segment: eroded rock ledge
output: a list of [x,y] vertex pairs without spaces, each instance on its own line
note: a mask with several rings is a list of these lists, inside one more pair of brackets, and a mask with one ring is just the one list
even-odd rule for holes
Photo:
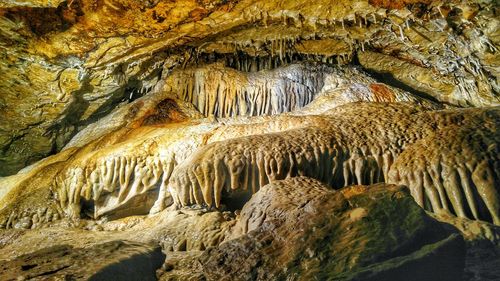
[[[209,280],[223,279],[230,275],[237,280],[262,280],[292,278],[299,280],[324,279],[347,280],[460,280],[462,272],[458,269],[463,267],[463,245],[460,237],[436,222],[429,219],[401,187],[383,185],[367,187],[355,186],[335,192],[316,181],[304,178],[294,178],[289,180],[275,182],[265,187],[251,199],[243,209],[233,234],[236,238],[207,251],[200,258],[204,273]],[[434,275],[431,271],[440,273]]]

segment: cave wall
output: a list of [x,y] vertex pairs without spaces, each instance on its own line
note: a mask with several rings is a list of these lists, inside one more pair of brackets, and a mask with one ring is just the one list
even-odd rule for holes
[[485,0],[357,0],[281,1],[253,0],[5,0],[0,5],[0,279],[114,279],[189,280],[498,280],[500,276],[500,176],[499,11],[497,1]]
[[76,133],[108,114],[116,107],[154,91],[165,89],[164,82],[172,70],[207,63],[220,62],[239,71],[248,72],[273,69],[299,62],[321,62],[330,65],[356,64],[381,82],[395,87],[427,100],[455,106],[474,106],[495,105],[499,104],[497,72],[498,8],[494,2],[388,1],[296,1],[279,3],[253,0],[235,1],[174,1],[76,0],[72,1],[6,1],[0,8],[0,42],[4,51],[1,58],[0,117],[0,175],[10,175],[42,158],[60,151]]

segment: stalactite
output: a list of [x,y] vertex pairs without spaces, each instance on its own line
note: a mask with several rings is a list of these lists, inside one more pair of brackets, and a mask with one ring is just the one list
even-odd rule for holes
[[[491,145],[499,142],[497,128],[480,125],[471,119],[460,120],[460,127],[455,125],[443,128],[410,146],[397,158],[389,174],[389,181],[407,185],[414,194],[424,194],[426,199],[430,200],[430,205],[426,206],[423,198],[416,201],[423,207],[437,213],[444,212],[454,214],[460,217],[490,221],[498,225],[500,224],[500,194],[495,181],[500,175],[494,167],[498,167],[500,151],[496,145]],[[499,118],[494,110],[487,110],[490,117],[483,121],[488,123],[489,118]],[[485,150],[485,146],[490,148]]]
[[153,189],[160,189],[160,192],[165,192],[165,186],[169,179],[175,165],[173,159],[173,155],[166,157],[147,157],[143,158],[139,157],[124,156],[102,159],[93,165],[89,165],[85,168],[77,167],[65,169],[67,170],[55,178],[54,185],[58,193],[58,200],[62,209],[66,210],[66,215],[70,217],[78,217],[80,213],[81,198],[94,201],[95,203],[94,217],[98,217],[114,210],[130,201],[133,197],[147,192]]
[[[172,176],[172,180],[169,184],[169,189],[176,203],[181,205],[200,204],[219,207],[223,189],[227,192],[238,189],[250,192],[255,192],[262,186],[272,181],[297,176],[306,176],[316,178],[336,187],[344,186],[344,179],[348,184],[377,182],[382,181],[381,173],[377,173],[381,166],[366,155],[349,156],[348,152],[334,148],[336,145],[328,134],[316,129],[305,129],[282,133],[278,135],[265,135],[211,144],[201,149],[186,162],[176,168]],[[343,166],[347,171],[343,176],[338,169]],[[315,139],[315,144],[308,143],[309,139]],[[207,182],[213,183],[213,186],[205,186]],[[189,196],[189,194],[201,194],[201,196]],[[345,164],[350,162],[357,163],[353,165]]]
[[[200,149],[188,159],[175,168],[168,187],[175,203],[181,205],[200,204],[200,197],[193,197],[189,194],[201,194],[206,205],[219,207],[222,191],[230,192],[235,189],[254,192],[264,185],[272,181],[297,176],[305,176],[315,178],[335,188],[353,184],[369,184],[384,181],[393,159],[406,143],[396,143],[382,136],[377,136],[375,143],[365,143],[365,139],[372,139],[367,131],[356,131],[342,132],[347,124],[334,122],[344,114],[337,113],[336,117],[319,118],[317,122],[322,124],[321,128],[317,127],[287,131],[277,134],[259,135],[213,143]],[[210,187],[204,187],[207,181],[215,184]],[[416,135],[405,142],[418,137]]]
[[403,27],[402,29],[401,25],[397,25],[399,29],[400,35],[400,37],[402,41],[405,41],[405,36],[403,31]]
[[197,109],[206,116],[213,115],[217,117],[250,116],[272,115],[291,111],[303,107],[312,101],[323,85],[322,73],[297,65],[293,65],[284,69],[276,70],[271,73],[273,79],[268,79],[269,73],[244,73],[230,74],[238,76],[238,80],[232,80],[228,77],[222,76],[220,72],[215,73],[208,70],[194,70],[187,80],[182,76],[175,82],[178,88],[181,89],[179,98],[194,104]]
[[[283,132],[279,134],[262,135],[235,139],[211,144],[202,148],[175,169],[168,187],[176,205],[182,206],[200,203],[201,197],[207,206],[220,207],[222,191],[230,192],[235,189],[253,192],[269,182],[296,176],[305,176],[317,179],[335,188],[355,184],[370,184],[383,181],[404,184],[410,187],[411,193],[419,205],[434,212],[449,211],[461,217],[481,218],[499,225],[500,195],[495,185],[495,179],[500,178],[496,170],[490,167],[498,165],[498,150],[483,154],[476,152],[464,153],[474,158],[467,160],[454,158],[461,153],[421,143],[429,137],[433,143],[440,143],[433,139],[435,127],[441,128],[439,132],[460,132],[456,127],[456,122],[465,117],[457,118],[454,112],[442,112],[430,117],[425,114],[396,116],[398,126],[393,126],[395,118],[387,116],[371,123],[359,131],[351,130],[343,132],[347,125],[337,119],[333,121],[323,120],[321,128],[314,127]],[[467,127],[476,122],[474,118],[458,121],[482,141],[488,143],[491,137],[498,137],[495,133],[477,134],[477,128]],[[439,155],[437,163],[430,165],[419,160],[415,163],[414,158],[425,157],[429,155]],[[385,128],[386,132],[383,136],[374,136],[371,132],[370,126]],[[411,131],[406,124],[417,123],[424,126],[416,126],[418,131]],[[457,142],[457,137],[443,137],[446,142]],[[194,200],[188,196],[189,192],[203,195]],[[453,146],[463,152],[469,148]],[[435,124],[429,124],[427,120],[437,120]],[[207,182],[216,183],[212,186],[206,186]],[[478,144],[479,151],[485,144]],[[445,147],[454,147],[447,143]],[[402,138],[390,137],[398,135]]]

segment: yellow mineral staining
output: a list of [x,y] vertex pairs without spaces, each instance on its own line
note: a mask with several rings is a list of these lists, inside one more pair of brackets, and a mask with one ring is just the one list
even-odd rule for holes
[[[54,264],[67,264],[69,255],[90,260],[93,254],[102,255],[101,244],[130,259],[138,248],[138,259],[161,248],[169,257],[155,277],[162,279],[292,279],[379,278],[414,270],[419,280],[422,265],[440,266],[435,257],[446,257],[446,271],[447,280],[460,280],[463,265],[471,266],[462,238],[449,227],[441,227],[428,214],[457,225],[460,231],[498,243],[496,226],[500,225],[500,111],[498,11],[494,1],[387,0],[159,0],[0,0],[0,256],[9,258],[0,277],[55,278],[70,273],[94,274],[101,259],[121,266],[128,261],[101,257],[82,271],[78,263],[55,271],[33,261],[47,261],[46,251],[57,259]],[[140,263],[132,263],[140,271]]]
[[[0,61],[4,79],[0,101],[0,117],[13,122],[1,124],[2,164],[10,167],[3,173],[10,174],[33,160],[61,150],[61,154],[22,171],[17,177],[7,179],[1,192],[0,223],[6,227],[37,225],[42,214],[72,217],[117,217],[161,211],[173,202],[175,206],[198,205],[220,208],[225,195],[241,191],[251,194],[272,181],[301,176],[313,177],[334,188],[381,182],[399,183],[409,186],[416,201],[425,209],[499,223],[497,126],[490,115],[496,116],[496,109],[481,109],[437,111],[445,105],[464,106],[490,106],[498,104],[496,68],[495,18],[486,24],[491,12],[472,3],[458,5],[457,10],[433,1],[280,1],[243,0],[239,1],[178,1],[77,0],[69,2],[24,1],[36,9],[24,7],[20,1],[6,1],[0,14],[1,47],[10,50]],[[15,196],[26,196],[14,205]],[[480,130],[477,123],[490,127]]]
[[[471,151],[468,157],[486,157],[491,162],[483,162],[472,174],[461,168],[457,169],[446,161],[436,160],[441,167],[429,172],[432,178],[426,174],[407,177],[401,171],[396,177],[390,170],[404,163],[411,164],[405,155],[415,156],[423,152],[433,156],[428,150],[418,149],[420,143],[433,136],[437,127],[447,132],[465,120],[474,124],[480,120],[494,129],[491,117],[495,110],[483,110],[428,112],[418,107],[400,104],[354,103],[328,110],[318,116],[279,115],[274,117],[237,118],[227,124],[208,121],[183,121],[190,112],[181,105],[160,96],[156,98],[158,104],[151,112],[141,99],[122,112],[134,120],[130,129],[122,129],[99,139],[80,150],[65,165],[51,166],[55,177],[37,179],[39,185],[48,184],[54,193],[57,205],[53,207],[60,216],[78,217],[82,212],[96,218],[101,216],[118,217],[136,213],[158,212],[168,206],[171,197],[176,205],[196,204],[219,207],[224,194],[237,190],[254,193],[269,182],[297,176],[306,176],[318,179],[332,187],[338,188],[353,184],[368,184],[386,181],[407,184],[419,204],[437,212],[442,209],[461,216],[468,216],[464,209],[465,204],[472,206],[483,204],[472,194],[480,192],[491,217],[495,222],[498,215],[498,196],[490,165],[496,161],[494,150],[484,156]],[[16,209],[9,206],[3,212],[12,212],[3,225],[10,228],[28,219],[19,218]],[[471,207],[474,218],[489,220],[482,209]],[[390,89],[368,83],[365,88],[385,94]],[[25,174],[46,174],[49,166],[42,165]],[[468,133],[488,141],[488,135],[477,135],[477,130],[471,124]],[[471,178],[474,181],[454,181],[453,175]],[[433,153],[449,153],[445,150],[436,148]],[[12,199],[12,193],[6,193],[3,200]],[[438,190],[432,191],[431,180],[436,184]],[[10,192],[19,192],[14,183]],[[37,210],[23,209],[26,214]],[[448,201],[452,203],[452,208],[445,205]],[[144,104],[137,109],[132,109],[138,104]],[[432,205],[423,204],[427,199]],[[174,116],[183,116],[179,121]],[[374,100],[382,98],[374,95]],[[445,155],[441,159],[450,159]],[[456,137],[449,140],[457,141]],[[426,190],[424,195],[422,185]]]
[[298,53],[309,54],[322,55],[328,57],[335,55],[348,54],[352,51],[350,47],[347,43],[342,40],[326,39],[321,40],[308,40],[302,41],[295,47]]
[[28,0],[30,1],[22,0],[5,0],[0,3],[0,8],[23,7],[55,7],[60,6],[58,5],[65,1],[63,0]]
[[[178,207],[192,204],[219,207],[225,194],[238,190],[252,194],[271,181],[300,176],[307,176],[317,179],[334,188],[355,184],[370,184],[380,182],[402,183],[409,186],[417,202],[422,206],[439,213],[441,209],[460,216],[498,222],[498,192],[495,187],[495,176],[493,167],[498,159],[494,145],[487,154],[477,152],[482,142],[493,143],[498,136],[494,134],[479,134],[473,123],[482,122],[493,131],[496,110],[464,110],[430,111],[407,104],[367,103],[353,103],[327,110],[321,115],[296,116],[287,114],[270,117],[238,117],[226,124],[207,119],[177,123],[174,118],[158,119],[158,113],[163,109],[162,116],[185,115],[186,109],[169,101],[170,106],[158,106],[156,111],[147,111],[150,117],[145,118],[140,114],[132,118],[142,121],[128,129],[122,129],[99,139],[75,153],[71,159],[52,167],[53,178],[38,178],[33,183],[49,185],[54,193],[56,206],[52,207],[61,216],[78,217],[82,212],[96,218],[101,216],[120,217],[136,213],[159,212],[173,202]],[[457,167],[453,159],[455,152],[437,147],[431,151],[420,147],[429,139],[438,144],[433,138],[435,134],[460,131],[455,129],[458,124],[469,124],[465,136],[445,138],[453,147],[465,153],[470,159],[467,166]],[[410,175],[400,167],[411,167],[419,155],[428,155],[434,159],[428,173],[421,173],[419,168],[410,168]],[[17,215],[7,217],[3,225],[9,228],[19,224],[18,209],[9,206],[3,211]],[[25,174],[46,174],[50,166],[42,165]],[[15,184],[2,200],[7,200],[24,185]],[[472,137],[479,141],[477,147],[467,148],[466,140]],[[24,213],[29,214],[35,210],[24,209]],[[376,90],[388,90],[377,85]],[[143,120],[157,120],[150,124]],[[455,145],[463,142],[465,147]],[[166,101],[158,99],[160,105]]]
[[[5,54],[0,61],[2,76],[0,99],[0,117],[12,121],[0,124],[6,133],[0,135],[0,142],[5,152],[1,159],[4,170],[0,174],[9,175],[63,147],[81,128],[98,120],[122,103],[159,90],[164,79],[181,67],[199,66],[204,63],[221,63],[244,72],[260,72],[306,62],[343,66],[360,62],[361,66],[385,78],[388,84],[403,86],[407,90],[438,101],[463,106],[486,106],[499,104],[496,66],[498,46],[496,33],[498,22],[489,3],[446,3],[422,1],[280,1],[245,0],[237,1],[131,1],[127,0],[21,1],[4,1],[0,13],[0,38]],[[193,93],[203,92],[206,98],[196,105],[203,113],[217,116],[274,114],[302,107],[316,95],[317,84],[305,85],[270,72],[266,74],[241,75],[242,83],[256,86],[234,87],[215,82],[206,89],[199,88],[200,79],[187,77],[182,100],[198,103]],[[281,86],[265,86],[261,78],[269,75],[284,81]],[[286,101],[282,92],[289,87],[294,94]],[[299,101],[308,86],[312,86],[305,100]]]
[[304,67],[299,65],[291,66],[282,70],[259,73],[245,74],[216,65],[216,66],[180,72],[179,75],[173,74],[167,83],[180,91],[179,98],[191,103],[202,113],[206,116],[213,115],[217,117],[251,116],[272,115],[292,111],[303,107],[311,102],[322,87],[322,74],[318,69]]

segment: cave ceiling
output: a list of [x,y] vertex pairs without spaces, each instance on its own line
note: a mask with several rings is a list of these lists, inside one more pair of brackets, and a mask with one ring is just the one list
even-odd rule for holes
[[173,70],[202,63],[223,62],[225,66],[246,72],[275,68],[282,65],[308,61],[337,65],[356,64],[385,82],[429,100],[459,106],[498,105],[498,31],[497,6],[486,3],[454,4],[435,1],[424,3],[417,1],[315,1],[211,1],[83,1],[8,1],[2,5],[0,32],[2,46],[0,112],[2,119],[0,135],[2,174],[9,175],[41,158],[61,150],[73,135],[109,112],[123,101],[134,99],[150,91]]

